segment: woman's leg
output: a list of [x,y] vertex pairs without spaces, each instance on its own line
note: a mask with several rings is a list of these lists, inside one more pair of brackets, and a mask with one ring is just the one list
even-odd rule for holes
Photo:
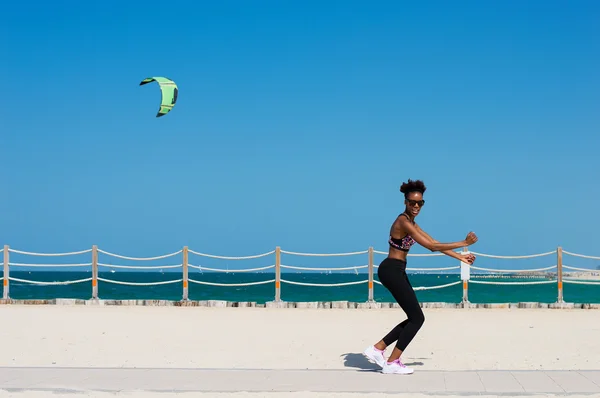
[[390,267],[380,267],[378,271],[379,280],[387,288],[406,314],[408,318],[392,329],[375,347],[382,350],[396,341],[396,346],[387,361],[392,362],[400,357],[402,353],[413,339],[418,331],[422,326],[424,322],[424,315],[418,301],[415,293],[404,270],[400,268]]
[[383,351],[390,345],[394,342],[398,340],[401,332],[406,325],[410,321],[407,319],[402,322],[394,327],[385,337],[376,344],[375,343],[375,348]]

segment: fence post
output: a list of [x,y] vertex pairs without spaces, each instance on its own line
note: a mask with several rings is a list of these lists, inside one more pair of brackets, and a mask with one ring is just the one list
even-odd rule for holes
[[374,253],[373,251],[373,247],[369,247],[368,252],[368,302],[374,302],[374,291],[373,287],[374,273],[374,264],[373,257]]
[[183,275],[183,287],[182,300],[184,301],[188,301],[189,294],[188,285],[188,246],[184,246],[183,251],[182,267]]
[[98,256],[97,245],[93,245],[92,250],[92,299],[98,299],[98,279],[97,281],[98,275]]
[[[468,302],[469,304],[468,295],[468,282],[470,278],[470,265],[461,261],[461,278],[463,282],[463,293],[462,302],[464,308],[468,308]],[[462,248],[463,254],[469,253],[467,247]]]
[[3,258],[4,263],[3,266],[3,299],[7,300],[10,298],[9,295],[9,279],[10,275],[9,264],[9,247],[8,245],[4,245]]
[[280,274],[281,272],[281,251],[279,246],[277,246],[275,252],[275,302],[280,302],[281,300],[281,290],[280,286],[281,278]]
[[563,286],[562,253],[562,247],[559,246],[557,249],[557,275],[558,295],[557,302],[560,303],[564,303],[563,296]]

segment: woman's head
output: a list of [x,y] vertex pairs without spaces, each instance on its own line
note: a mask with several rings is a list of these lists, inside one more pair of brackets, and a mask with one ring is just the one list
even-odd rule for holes
[[406,211],[409,214],[413,215],[415,217],[419,214],[420,210],[424,204],[423,195],[426,191],[426,187],[422,180],[414,180],[409,179],[408,182],[405,182],[401,185],[400,190],[404,195],[405,199]]

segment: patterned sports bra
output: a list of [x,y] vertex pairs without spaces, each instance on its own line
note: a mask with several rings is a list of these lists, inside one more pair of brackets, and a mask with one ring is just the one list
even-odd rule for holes
[[[408,252],[412,245],[414,245],[416,242],[411,236],[407,234],[407,235],[400,239],[393,238],[390,234],[388,242],[390,246],[396,249],[403,251]],[[401,216],[403,215],[407,217],[409,216],[402,212]],[[413,223],[414,225],[414,221],[412,221]]]

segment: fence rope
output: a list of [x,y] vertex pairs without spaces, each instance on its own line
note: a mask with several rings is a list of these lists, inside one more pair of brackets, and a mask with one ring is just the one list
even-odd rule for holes
[[9,248],[8,251],[11,252],[21,254],[36,256],[61,256],[74,255],[87,253],[92,251],[92,249],[88,249],[80,251],[69,252],[59,253],[46,253],[30,252],[13,249]]
[[188,249],[188,252],[197,255],[211,258],[222,259],[235,260],[252,259],[264,257],[272,254],[275,253],[275,250],[270,251],[265,253],[255,255],[243,256],[226,256],[212,255],[204,253],[197,252],[190,249]]
[[516,282],[497,282],[489,281],[473,280],[469,280],[469,283],[480,284],[487,284],[508,285],[525,285],[546,284],[557,283],[557,279],[551,279],[553,280],[544,281]]
[[325,287],[336,287],[343,286],[356,285],[366,283],[368,282],[368,279],[366,280],[350,282],[335,283],[323,284],[314,283],[298,282],[281,279],[280,281],[283,283],[288,283],[288,284],[304,286]]
[[264,270],[272,268],[276,267],[274,266],[276,265],[271,265],[262,267],[246,269],[232,269],[234,270],[227,269],[213,268],[201,266],[194,265],[188,263],[188,267],[196,269],[203,270],[228,273],[241,272],[252,272]]
[[120,255],[102,250],[98,248],[97,251],[104,254],[115,257],[123,259],[135,260],[146,261],[162,259],[174,256],[178,254],[182,253],[182,250],[176,251],[176,252],[154,257],[132,257]]
[[167,268],[165,269],[176,268],[181,268],[183,264],[168,265],[146,266],[137,266],[117,265],[101,263],[99,263],[96,265],[111,268],[135,269],[160,269]]
[[66,281],[59,281],[49,282],[37,281],[22,279],[11,277],[9,277],[8,280],[17,282],[28,283],[38,285],[66,285],[79,283],[91,281],[92,277],[83,279]]
[[29,263],[14,263],[10,262],[8,263],[10,266],[25,267],[77,267],[90,266],[92,265],[91,261],[90,263],[79,263],[57,264],[51,264]]
[[582,258],[591,259],[600,260],[600,257],[596,256],[591,256],[587,255],[579,254],[574,253],[563,250],[562,249],[562,253],[565,254],[573,256]]
[[283,254],[287,254],[301,256],[309,256],[328,257],[343,256],[347,256],[363,254],[367,254],[368,250],[354,252],[336,253],[311,253],[295,252],[283,250],[279,250]]
[[558,251],[554,250],[549,252],[529,255],[511,256],[507,256],[495,255],[485,254],[473,251],[469,251],[471,253],[478,256],[491,258],[504,259],[521,259],[530,258],[541,257],[549,255],[554,254]]
[[196,280],[189,278],[188,277],[188,281],[193,283],[206,285],[219,286],[249,286],[273,283],[275,282],[275,279],[254,282],[238,283],[220,283],[201,281]]
[[[447,270],[460,269],[460,266],[452,266],[448,267],[428,268],[419,268],[407,267],[406,270],[409,271],[438,271]],[[374,268],[378,268],[380,266],[373,264]]]
[[549,270],[557,267],[555,265],[543,268],[534,269],[516,270],[505,270],[486,268],[470,265],[470,268],[478,270],[497,272],[501,273],[505,273],[510,272],[510,273],[531,272],[537,272]]
[[460,269],[460,266],[453,266],[449,267],[431,268],[419,268],[407,267],[406,270],[409,271],[440,271],[447,270]]
[[[460,284],[463,281],[455,281],[457,282],[452,282],[447,284],[431,286],[421,286],[415,287],[412,289],[416,291],[421,290],[428,290],[444,288]],[[381,281],[375,280],[374,279],[374,282],[380,285],[382,285]]]
[[368,265],[357,266],[341,267],[329,268],[313,267],[309,267],[293,266],[280,264],[280,268],[284,268],[302,270],[311,270],[330,271],[351,270],[361,269],[364,268],[368,268]]
[[184,281],[182,280],[184,279],[179,279],[166,281],[152,282],[129,282],[112,280],[99,277],[98,276],[97,280],[109,283],[124,285],[139,286],[147,286],[160,285],[176,283]]
[[431,268],[417,268],[407,267],[406,270],[409,271],[440,271],[447,270],[460,269],[460,266],[453,266],[449,267]]

